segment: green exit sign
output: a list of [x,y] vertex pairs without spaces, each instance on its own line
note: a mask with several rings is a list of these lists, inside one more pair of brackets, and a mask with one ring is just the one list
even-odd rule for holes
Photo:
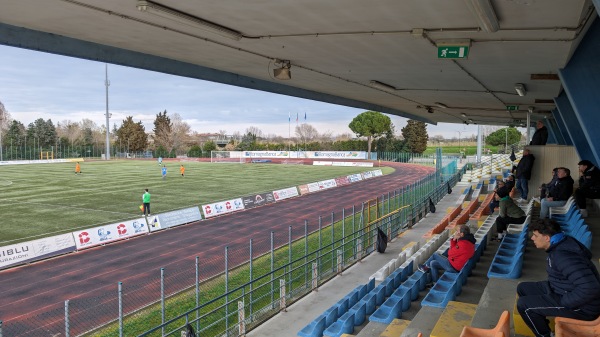
[[506,108],[507,111],[517,111],[519,108],[519,106],[517,105],[507,105]]
[[469,46],[438,46],[438,58],[445,59],[460,59],[467,58],[469,50]]

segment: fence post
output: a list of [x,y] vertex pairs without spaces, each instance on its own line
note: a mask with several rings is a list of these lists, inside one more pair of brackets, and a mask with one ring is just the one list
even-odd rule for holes
[[2,329],[3,322],[1,320],[0,323],[0,337],[2,337],[3,336]]
[[270,242],[270,283],[271,305],[272,309],[275,309],[274,298],[274,257],[275,259],[274,252],[274,231],[271,231]]
[[164,327],[165,319],[165,304],[164,283],[164,269],[166,268],[161,268],[160,271],[160,281],[161,301],[161,320],[162,326],[161,328],[163,336],[165,333],[165,325]]
[[320,215],[319,217],[318,227],[319,235],[319,243],[317,253],[317,262],[320,266],[321,262],[320,259],[322,244],[322,219]]
[[229,335],[229,314],[228,310],[229,306],[229,302],[228,295],[229,297],[228,284],[228,246],[226,246],[225,249],[225,271],[224,269],[225,277],[225,328],[227,332],[227,335]]
[[335,249],[335,235],[334,216],[334,212],[332,212],[331,215],[331,249],[332,271],[334,270],[335,266],[334,254],[333,253]]
[[250,321],[253,321],[253,239],[250,239],[249,244],[249,256],[250,254],[249,263],[249,283],[250,281],[249,288],[249,313]]
[[64,305],[65,319],[65,336],[68,337],[70,336],[70,332],[69,313],[69,300],[66,300]]
[[308,271],[307,267],[308,261],[308,222],[306,219],[304,222],[304,232],[305,252],[304,257],[305,255],[304,263],[305,269],[304,273],[305,277],[304,286],[307,286],[308,276]]
[[242,301],[238,301],[238,312],[239,332],[239,336],[243,337],[247,335],[245,335],[246,330],[245,321],[244,302]]
[[314,291],[318,291],[317,286],[318,288],[318,264],[315,262],[313,262],[312,265],[312,290]]
[[123,297],[122,292],[123,294],[122,287],[122,282],[118,282],[118,296],[119,324],[119,337],[123,337]]
[[200,295],[199,288],[200,279],[199,276],[199,256],[196,256],[195,261],[195,294],[196,306],[197,310],[196,311],[196,330],[199,334],[199,323],[200,319],[199,310],[200,302],[199,293]]
[[345,210],[346,209],[342,208],[342,240],[341,244],[342,250],[342,259],[345,261],[344,257],[345,253]]
[[288,276],[290,288],[291,290],[292,282],[292,272],[293,268],[292,263],[292,227],[290,224],[289,228],[288,237]]
[[280,304],[280,311],[286,312],[286,290],[285,279],[280,279]]
[[342,250],[337,249],[337,274],[340,275],[342,274],[343,267],[342,260]]

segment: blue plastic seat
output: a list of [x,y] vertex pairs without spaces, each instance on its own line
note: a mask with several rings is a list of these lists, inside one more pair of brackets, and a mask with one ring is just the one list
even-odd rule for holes
[[507,264],[497,263],[495,258],[490,267],[488,271],[488,278],[515,279],[521,277],[523,258],[523,251],[518,251],[514,257],[511,263]]
[[384,284],[380,283],[381,284],[377,285],[371,293],[374,293],[376,296],[376,305],[379,306],[385,301],[385,292],[386,288]]
[[382,323],[387,324],[391,323],[395,318],[400,318],[402,311],[402,299],[399,297],[390,296],[369,318],[369,321],[373,321]]
[[310,322],[310,323],[297,333],[298,336],[305,337],[322,337],[324,332],[325,328],[326,317],[324,315],[320,315],[314,320]]
[[323,336],[334,337],[339,337],[343,334],[353,334],[354,328],[355,312],[348,311],[335,322],[324,330]]
[[383,284],[385,288],[385,296],[386,298],[390,296],[393,293],[394,289],[394,279],[392,278],[387,278],[380,284]]
[[370,315],[375,311],[376,307],[376,294],[374,293],[369,293],[358,302],[364,302],[366,305],[365,309],[366,315]]
[[582,238],[577,238],[581,243],[589,249],[591,248],[592,240],[592,236],[590,231],[586,231],[581,237]]
[[406,311],[410,308],[411,302],[411,295],[412,295],[409,289],[409,288],[404,287],[400,287],[392,294],[391,298],[392,297],[400,298],[402,302],[402,311]]

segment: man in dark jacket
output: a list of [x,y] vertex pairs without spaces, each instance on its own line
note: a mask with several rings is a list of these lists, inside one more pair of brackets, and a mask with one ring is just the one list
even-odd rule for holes
[[549,207],[557,207],[564,206],[573,193],[574,180],[570,176],[570,170],[563,167],[557,168],[557,179],[549,183],[550,186],[547,186],[548,193],[547,197],[541,200],[540,219],[547,218],[549,214]]
[[523,155],[516,168],[516,176],[517,180],[516,187],[519,192],[521,196],[518,202],[523,202],[527,201],[528,193],[528,183],[531,178],[531,174],[533,165],[535,158],[528,149],[523,149]]
[[546,270],[548,274],[548,280],[536,282],[523,282],[518,285],[517,290],[518,296],[517,309],[524,321],[536,336],[541,337],[552,336],[546,316],[571,318],[588,321],[596,319],[600,314],[600,276],[594,264],[590,259],[592,255],[589,250],[575,239],[564,234],[556,221],[548,219],[542,219],[528,228],[533,231],[531,238],[537,248],[543,249],[548,253]]
[[579,207],[582,218],[588,216],[586,201],[586,198],[595,199],[600,198],[600,169],[595,166],[588,160],[583,160],[578,163],[580,175],[579,182],[579,188],[575,192],[575,197],[577,205]]
[[546,145],[548,136],[548,131],[546,127],[544,125],[542,120],[538,120],[536,126],[536,130],[534,134],[530,143],[530,145]]

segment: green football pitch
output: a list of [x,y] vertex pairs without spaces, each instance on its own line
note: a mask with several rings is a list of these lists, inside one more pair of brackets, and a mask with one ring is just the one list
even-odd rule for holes
[[[267,164],[236,164],[193,162],[184,162],[186,177],[181,177],[179,170],[180,162],[165,162],[168,170],[167,178],[163,180],[161,176],[161,168],[156,161],[126,160],[83,162],[81,166],[82,174],[75,175],[75,163],[8,165],[0,166],[0,211],[2,222],[0,229],[0,246],[37,238],[134,218],[141,216],[140,207],[144,188],[148,188],[152,196],[151,208],[153,214],[239,197],[250,194],[264,192],[375,169],[371,168]],[[381,167],[385,175],[394,169]]]

